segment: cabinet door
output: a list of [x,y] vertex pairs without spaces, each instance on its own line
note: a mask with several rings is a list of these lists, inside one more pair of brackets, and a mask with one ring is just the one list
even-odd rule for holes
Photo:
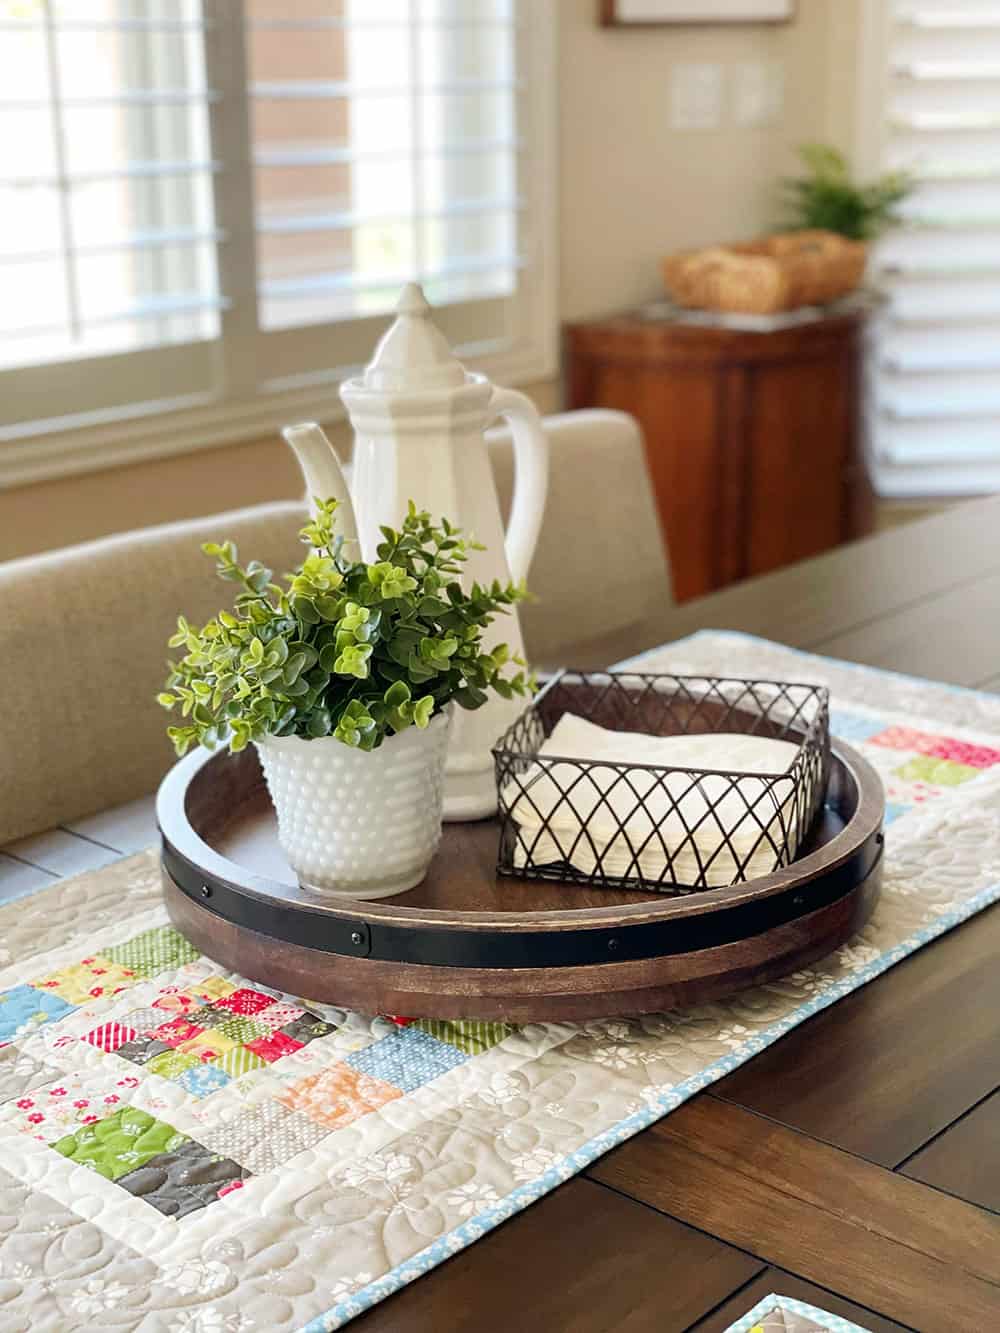
[[590,366],[586,404],[619,409],[637,417],[643,431],[649,472],[671,565],[674,597],[678,602],[706,593],[731,580],[733,573],[721,570],[720,533],[726,526],[720,510],[724,498],[720,489],[720,410],[717,375],[713,372],[608,362]]
[[759,365],[748,379],[746,481],[745,500],[747,575],[759,574],[828,550],[845,539],[845,486],[853,458],[858,407],[853,354],[849,349],[837,355]]

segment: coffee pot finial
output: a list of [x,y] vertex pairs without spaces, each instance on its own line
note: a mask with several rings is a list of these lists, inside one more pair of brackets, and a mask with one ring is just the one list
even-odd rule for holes
[[415,392],[461,387],[467,380],[465,368],[454,356],[444,335],[431,319],[431,308],[419,283],[411,282],[404,286],[396,305],[396,319],[379,342],[362,378],[363,389],[379,392]]

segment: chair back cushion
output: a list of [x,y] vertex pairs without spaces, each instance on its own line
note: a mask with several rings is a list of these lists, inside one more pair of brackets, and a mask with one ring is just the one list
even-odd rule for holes
[[[535,667],[604,666],[667,639],[672,600],[669,568],[647,470],[642,435],[636,420],[623,412],[589,409],[548,416],[543,422],[550,444],[550,476],[545,518],[527,584],[537,600],[518,608],[528,656]],[[490,453],[504,517],[509,513],[513,483],[513,452],[508,430],[499,428],[489,433]]]
[[4,707],[0,722],[0,844],[122,803],[152,791],[175,757],[164,730],[171,718],[154,700],[166,677],[167,643],[180,612],[199,624],[231,602],[232,586],[216,580],[213,562],[200,551],[202,541],[235,540],[243,560],[256,557],[282,574],[302,558],[297,533],[305,520],[304,505],[287,501],[133,532],[0,565],[0,662],[5,663]]

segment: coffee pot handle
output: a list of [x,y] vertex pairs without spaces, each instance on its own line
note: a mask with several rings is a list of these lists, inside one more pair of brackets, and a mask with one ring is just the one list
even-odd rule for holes
[[538,538],[545,506],[549,471],[548,442],[538,413],[531,400],[521,393],[508,389],[494,389],[489,402],[489,424],[502,417],[510,427],[514,451],[514,485],[512,503],[505,544],[508,566],[514,582],[526,579]]

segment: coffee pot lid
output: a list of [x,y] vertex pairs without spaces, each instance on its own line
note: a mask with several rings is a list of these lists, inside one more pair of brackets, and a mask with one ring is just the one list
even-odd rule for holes
[[466,382],[466,369],[454,356],[445,337],[430,318],[431,308],[419,283],[406,283],[396,304],[396,319],[377,345],[371,361],[363,372],[362,383],[366,389],[383,392],[402,391],[415,392],[461,386]]

